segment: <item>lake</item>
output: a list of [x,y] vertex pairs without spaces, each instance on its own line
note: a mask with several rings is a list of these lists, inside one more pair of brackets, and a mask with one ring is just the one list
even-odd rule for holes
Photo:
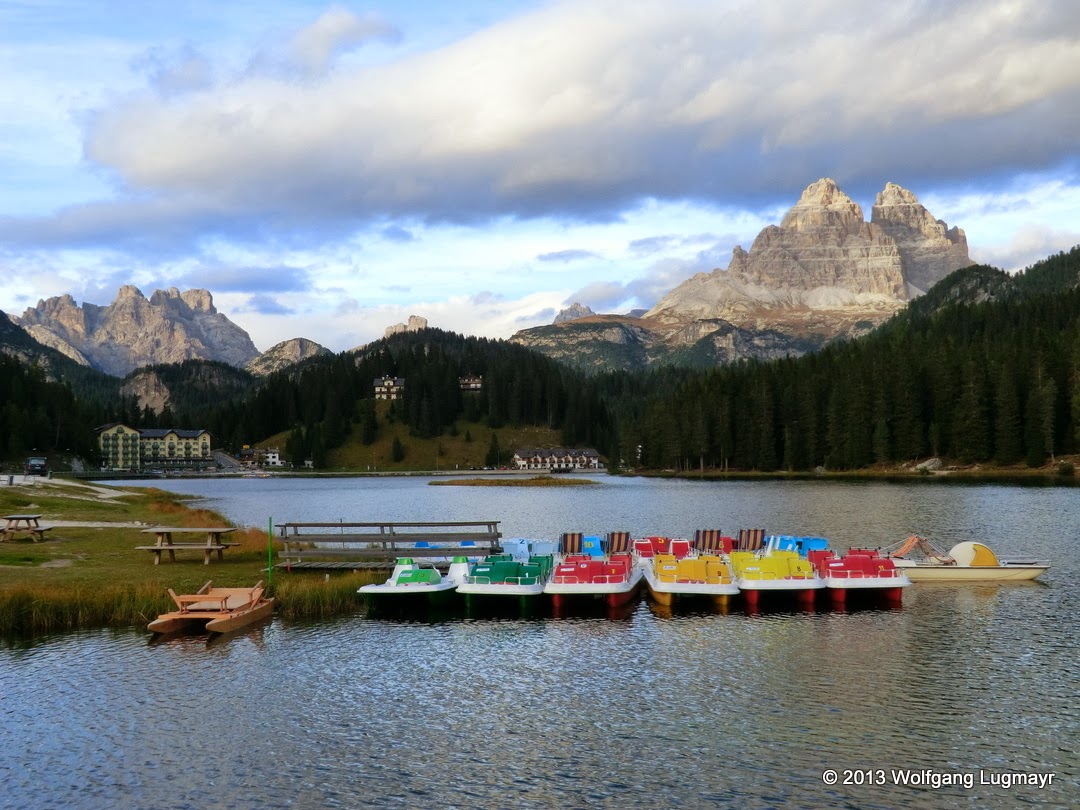
[[504,536],[554,539],[563,532],[691,535],[696,528],[766,527],[770,533],[827,535],[836,547],[888,544],[916,531],[946,544],[980,538],[1003,555],[1050,557],[1055,566],[1036,583],[1004,585],[915,584],[899,609],[667,613],[643,599],[619,614],[536,619],[421,614],[384,619],[359,610],[329,623],[274,622],[230,638],[186,637],[153,644],[141,629],[56,635],[1,646],[0,805],[15,807],[576,807],[597,806],[868,807],[1075,806],[1080,791],[1078,646],[1080,493],[1074,488],[833,482],[694,482],[600,477],[598,486],[551,489],[431,487],[426,478],[283,478],[138,482],[197,495],[236,522],[499,520]]

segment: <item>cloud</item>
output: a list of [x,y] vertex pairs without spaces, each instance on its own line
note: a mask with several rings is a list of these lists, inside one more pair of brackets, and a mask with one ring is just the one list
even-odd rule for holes
[[833,176],[852,194],[869,196],[889,178],[913,187],[960,180],[980,173],[1045,170],[1078,158],[1075,132],[1080,130],[1080,17],[1065,3],[964,0],[928,12],[919,0],[881,6],[850,0],[715,4],[673,0],[626,5],[608,0],[556,3],[505,21],[436,51],[403,54],[398,60],[321,71],[340,49],[385,34],[385,25],[335,8],[293,37],[290,54],[318,75],[306,81],[250,72],[173,99],[139,92],[99,109],[86,130],[86,157],[118,178],[126,191],[148,193],[228,217],[264,217],[281,229],[306,227],[313,222],[412,217],[422,221],[479,222],[495,216],[555,216],[602,221],[647,198],[719,201],[787,199],[816,177]]
[[400,37],[400,33],[378,14],[368,14],[362,17],[337,4],[324,12],[316,21],[296,32],[289,44],[289,55],[306,73],[313,74],[323,72],[336,54],[374,40],[385,40],[394,41]]
[[307,269],[283,266],[265,267],[237,267],[203,266],[183,274],[179,283],[188,286],[202,288],[211,288],[216,291],[227,292],[242,292],[261,293],[307,291],[313,286]]
[[647,237],[630,241],[629,248],[632,253],[644,255],[676,251],[697,244],[711,244],[717,242],[718,236],[711,234],[698,234],[689,236],[674,234]]
[[384,228],[380,231],[380,235],[386,240],[397,243],[406,243],[414,241],[416,237],[411,231],[403,227],[396,225],[392,225]]
[[294,310],[281,304],[279,300],[273,296],[262,294],[257,294],[249,297],[247,302],[247,306],[242,311],[255,312],[264,315],[290,315],[294,314]]
[[543,262],[555,262],[564,264],[580,260],[594,258],[600,258],[597,254],[591,251],[579,249],[568,249],[560,251],[547,253],[536,256],[537,260]]
[[1011,271],[1021,270],[1062,250],[1064,246],[1080,245],[1080,229],[1061,230],[1039,225],[1029,224],[1023,226],[1013,234],[1008,241],[1002,244],[987,246],[971,251],[973,261]]
[[135,69],[142,69],[147,73],[150,86],[165,98],[171,98],[185,93],[208,89],[213,83],[213,68],[209,60],[200,54],[192,45],[187,44],[178,51],[171,53],[161,48],[156,48],[135,60]]
[[588,306],[595,312],[601,313],[613,310],[633,296],[624,285],[617,282],[593,282],[575,292],[564,300],[564,304],[568,306],[575,302],[581,303]]
[[[684,281],[699,272],[709,272],[721,266],[730,256],[731,241],[716,243],[687,257],[669,256],[654,262],[647,268],[645,273],[624,283],[613,281],[593,282],[579,289],[565,299],[565,305],[576,301],[588,305],[596,312],[617,311],[633,304],[635,308],[648,309],[655,305],[661,298]],[[674,249],[677,245],[696,242],[698,237],[682,240],[660,237],[658,243]]]

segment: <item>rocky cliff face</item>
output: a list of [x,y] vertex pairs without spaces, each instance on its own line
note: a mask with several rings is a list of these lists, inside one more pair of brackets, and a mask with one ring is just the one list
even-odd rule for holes
[[170,402],[170,391],[157,373],[152,369],[143,369],[129,375],[125,380],[120,390],[122,396],[136,399],[139,409],[148,408],[155,413],[160,413]]
[[893,183],[887,183],[884,190],[877,195],[872,211],[871,222],[896,243],[910,297],[914,297],[925,292],[952,271],[971,265],[965,232],[957,227],[949,228],[943,221],[935,219],[911,192]]
[[106,307],[88,304],[79,307],[70,295],[48,299],[29,309],[16,322],[40,342],[57,349],[72,358],[115,376],[122,376],[134,369],[148,364],[175,363],[190,359],[211,359],[242,367],[260,354],[246,332],[215,309],[211,294],[205,290],[191,290],[181,293],[176,288],[155,291],[148,301],[137,287],[128,285],[121,288],[115,301]]
[[246,369],[256,375],[265,376],[311,357],[330,354],[329,350],[319,344],[305,338],[296,338],[277,344],[247,364]]
[[416,332],[428,328],[428,322],[426,318],[419,316],[411,315],[408,319],[408,323],[399,323],[386,328],[384,334],[384,338],[396,334],[407,332]]
[[553,322],[556,325],[581,318],[595,315],[592,309],[577,302],[560,311],[556,316]]
[[[718,333],[711,352],[718,362],[745,357],[766,358],[809,351],[837,337],[862,335],[954,270],[970,265],[964,232],[935,219],[910,192],[890,182],[878,196],[868,223],[861,208],[826,177],[808,186],[779,224],[763,228],[748,252],[736,245],[728,268],[695,275],[670,292],[637,322],[654,336],[648,362],[665,361],[696,352],[714,331]],[[552,338],[550,333],[524,329],[512,340],[544,350]],[[748,338],[749,333],[767,333],[762,341]],[[725,331],[732,326],[740,333]]]

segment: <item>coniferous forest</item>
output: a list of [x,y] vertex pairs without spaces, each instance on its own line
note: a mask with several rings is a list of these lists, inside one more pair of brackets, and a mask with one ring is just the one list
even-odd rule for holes
[[[378,430],[372,383],[379,376],[404,377],[405,398],[392,404],[390,416],[408,426],[409,436],[432,438],[456,430],[458,421],[501,427],[535,425],[558,429],[564,444],[596,447],[615,467],[688,470],[851,470],[938,456],[961,464],[1040,465],[1080,450],[1080,250],[1053,256],[1014,277],[988,267],[971,267],[953,274],[873,333],[857,340],[833,343],[817,353],[799,358],[700,370],[666,367],[642,373],[584,374],[517,345],[434,330],[394,335],[355,353],[313,358],[260,381],[226,367],[194,361],[157,370],[184,391],[162,415],[139,409],[133,401],[107,397],[83,380],[50,383],[41,372],[9,359],[0,360],[0,385],[4,389],[0,457],[10,458],[32,448],[72,448],[93,460],[93,427],[112,419],[140,426],[198,426],[213,432],[216,446],[234,449],[285,433],[287,458],[310,458],[323,467],[328,451],[348,441],[372,442]],[[482,375],[482,393],[462,393],[458,377]]]

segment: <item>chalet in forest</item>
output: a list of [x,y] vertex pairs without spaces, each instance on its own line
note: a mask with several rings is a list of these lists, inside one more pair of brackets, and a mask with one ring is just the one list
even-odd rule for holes
[[513,461],[515,468],[525,470],[557,470],[562,471],[580,469],[600,469],[604,466],[595,450],[591,449],[568,449],[564,448],[544,449],[523,448],[514,452]]
[[395,400],[400,398],[403,394],[405,383],[404,378],[393,377],[385,376],[374,379],[374,394],[376,399],[389,400]]
[[483,380],[482,376],[476,375],[468,375],[459,378],[459,386],[461,391],[466,392],[477,392],[482,390],[483,384]]
[[103,469],[112,470],[171,469],[189,469],[210,466],[215,463],[211,453],[211,433],[202,429],[179,429],[173,428],[135,429],[119,423],[111,423],[95,429],[98,435]]

